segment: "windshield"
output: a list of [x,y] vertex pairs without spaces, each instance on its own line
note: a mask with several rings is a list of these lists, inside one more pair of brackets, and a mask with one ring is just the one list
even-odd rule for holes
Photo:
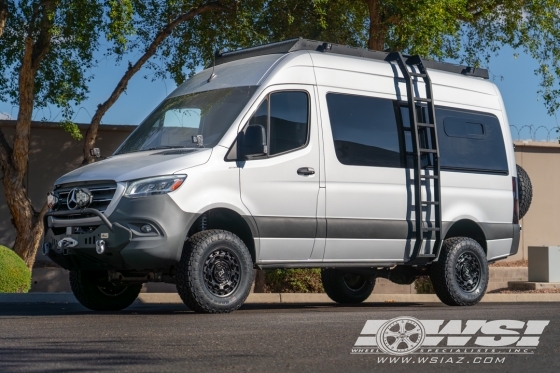
[[125,141],[114,154],[120,154],[148,150],[170,148],[183,148],[214,147],[220,140],[252,96],[257,87],[237,87],[220,89],[184,95],[167,99],[153,112],[138,127]]

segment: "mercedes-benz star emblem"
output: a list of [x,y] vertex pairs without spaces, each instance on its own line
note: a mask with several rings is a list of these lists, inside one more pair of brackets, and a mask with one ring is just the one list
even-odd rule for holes
[[67,205],[69,209],[73,210],[77,208],[81,209],[89,206],[92,201],[93,196],[89,190],[85,188],[74,188],[69,192],[67,199]]

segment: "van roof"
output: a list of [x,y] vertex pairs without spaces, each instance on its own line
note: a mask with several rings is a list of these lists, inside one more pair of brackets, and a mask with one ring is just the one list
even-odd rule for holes
[[[253,57],[274,54],[285,54],[303,50],[337,54],[386,61],[389,53],[359,48],[300,38],[296,38],[279,42],[228,52],[217,52],[215,56],[215,60],[209,67]],[[423,59],[423,64],[427,68],[487,79],[490,77],[487,69],[480,68],[476,68],[431,60]]]

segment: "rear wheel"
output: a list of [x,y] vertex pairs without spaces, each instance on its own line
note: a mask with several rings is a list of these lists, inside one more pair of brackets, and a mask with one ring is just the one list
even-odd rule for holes
[[465,237],[457,237],[444,240],[438,261],[432,264],[430,268],[430,277],[435,291],[439,299],[444,303],[451,306],[469,306],[477,304],[483,297],[487,289],[489,273],[486,256],[481,246],[473,239]]
[[370,296],[374,288],[375,283],[375,279],[337,269],[323,269],[321,272],[322,283],[326,293],[334,302],[345,304],[354,304],[363,302]]
[[194,235],[186,242],[178,268],[176,285],[179,294],[186,306],[197,312],[210,313],[226,313],[238,309],[244,302],[248,296],[251,288],[253,276],[253,263],[248,249],[241,239],[233,233],[222,230],[210,230],[200,232]]
[[85,307],[96,311],[117,311],[128,307],[136,300],[142,288],[142,284],[133,284],[111,283],[107,280],[107,272],[103,271],[95,271],[73,270],[69,274],[71,288],[76,299]]

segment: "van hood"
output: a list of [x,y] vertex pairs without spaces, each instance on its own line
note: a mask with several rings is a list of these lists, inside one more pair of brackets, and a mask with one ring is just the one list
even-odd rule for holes
[[200,148],[202,149],[160,149],[152,151],[144,151],[112,156],[104,160],[85,166],[79,168],[63,176],[56,180],[55,185],[86,181],[107,180],[112,180],[119,182],[151,177],[173,174],[179,171],[204,164],[208,161],[212,153],[212,149]]

